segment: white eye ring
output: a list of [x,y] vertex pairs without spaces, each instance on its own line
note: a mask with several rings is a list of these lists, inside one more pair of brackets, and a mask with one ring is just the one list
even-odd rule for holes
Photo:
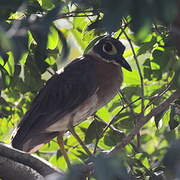
[[[113,44],[109,41],[107,42],[103,45],[103,51],[106,53],[110,55],[114,55],[117,54],[117,50]],[[107,47],[108,46],[110,47]]]

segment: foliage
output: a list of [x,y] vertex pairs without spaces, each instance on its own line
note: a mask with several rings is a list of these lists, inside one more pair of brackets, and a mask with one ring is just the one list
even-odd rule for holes
[[[157,1],[139,0],[121,0],[117,1],[113,0],[86,0],[88,1],[76,0],[67,1],[59,0],[14,0],[11,4],[7,1],[2,1],[0,9],[0,117],[0,141],[10,144],[10,136],[14,127],[18,124],[24,113],[28,110],[30,103],[47,79],[70,60],[78,56],[89,49],[95,43],[94,39],[106,33],[110,33],[115,37],[119,36],[126,48],[124,56],[129,62],[133,70],[131,73],[123,69],[124,77],[124,81],[120,95],[118,95],[108,104],[97,112],[95,116],[90,118],[75,128],[76,131],[92,152],[99,154],[95,160],[91,160],[95,163],[95,177],[90,178],[105,179],[126,179],[130,178],[139,179],[164,179],[166,169],[163,164],[162,160],[170,144],[180,137],[180,112],[180,99],[170,104],[168,108],[155,115],[151,120],[146,123],[141,130],[139,135],[133,138],[123,150],[123,155],[117,158],[111,157],[107,158],[99,152],[105,151],[108,152],[128,134],[132,131],[139,119],[148,113],[169,97],[174,91],[179,89],[180,85],[180,73],[179,50],[176,45],[178,42],[177,34],[170,28],[176,20],[176,16],[180,10],[176,0],[161,0]],[[55,139],[49,143],[43,146],[37,153],[37,155],[46,159],[51,163],[64,170],[68,169],[59,149]],[[89,162],[91,159],[85,153],[82,148],[70,134],[65,136],[65,145],[72,163],[78,163]],[[112,119],[113,128],[106,128],[107,124]],[[166,167],[169,162],[166,157]],[[176,178],[180,178],[178,172]],[[106,175],[108,171],[112,172]]]

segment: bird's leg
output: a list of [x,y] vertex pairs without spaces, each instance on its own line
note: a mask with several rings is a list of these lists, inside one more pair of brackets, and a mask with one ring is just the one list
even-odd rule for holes
[[92,156],[92,154],[89,149],[88,149],[84,143],[80,138],[76,132],[75,131],[72,123],[70,123],[68,129],[69,127],[69,130],[74,137],[80,144],[85,151],[89,156]]
[[63,138],[62,134],[60,132],[59,135],[57,137],[57,141],[60,148],[60,150],[67,164],[68,168],[71,168],[71,164],[68,156],[66,151],[64,147]]

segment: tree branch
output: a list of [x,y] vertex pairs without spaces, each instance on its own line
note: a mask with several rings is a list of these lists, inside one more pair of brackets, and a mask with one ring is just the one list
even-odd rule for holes
[[[2,175],[1,171],[3,170],[5,173],[7,175],[11,173],[10,171],[12,167],[12,172],[17,172],[16,174],[22,170],[27,175],[26,171],[27,172],[31,175],[33,175],[30,177],[36,176],[40,178],[40,177],[44,177],[51,174],[55,173],[57,174],[58,173],[60,177],[64,177],[64,173],[59,169],[51,165],[51,164],[44,160],[38,157],[36,157],[33,155],[28,154],[18,150],[12,148],[7,145],[0,143],[0,174]],[[21,173],[19,174],[23,176],[23,173]],[[25,178],[21,178],[19,179],[23,179]],[[12,178],[15,179],[17,178]],[[8,174],[7,172],[8,170]]]
[[138,61],[137,56],[136,54],[132,43],[131,40],[125,31],[121,28],[121,29],[123,32],[127,40],[128,41],[132,51],[134,59],[136,64],[140,79],[141,85],[141,102],[142,100],[141,107],[141,113],[144,114],[144,81],[140,66]]
[[31,168],[29,167],[14,161],[5,157],[1,156],[0,157],[0,178],[11,180],[18,179],[35,180],[43,180],[44,178],[37,172]]
[[78,12],[78,10],[65,13],[58,14],[55,18],[55,20],[62,19],[62,18],[77,17],[84,17],[95,16],[99,15],[99,14],[101,11],[97,9],[95,10],[85,10],[87,11],[83,10],[79,10]]
[[180,91],[178,90],[174,92],[171,96],[158,106],[150,111],[146,116],[141,116],[136,125],[129,135],[124,138],[123,138],[122,142],[118,144],[110,151],[109,155],[113,154],[117,152],[122,148],[124,147],[131,142],[131,141],[136,134],[138,134],[138,133],[141,128],[142,127],[154,116],[160,113],[169,107],[170,104],[174,101],[180,97]]

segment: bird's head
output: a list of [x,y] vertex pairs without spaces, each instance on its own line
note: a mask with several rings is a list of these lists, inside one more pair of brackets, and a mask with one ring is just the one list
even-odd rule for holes
[[101,59],[109,63],[115,63],[113,64],[119,65],[123,67],[129,71],[133,71],[132,70],[130,66],[124,58],[123,55],[125,48],[125,46],[118,40],[109,36],[106,36],[96,42],[92,49],[93,54],[94,54],[98,55]]

